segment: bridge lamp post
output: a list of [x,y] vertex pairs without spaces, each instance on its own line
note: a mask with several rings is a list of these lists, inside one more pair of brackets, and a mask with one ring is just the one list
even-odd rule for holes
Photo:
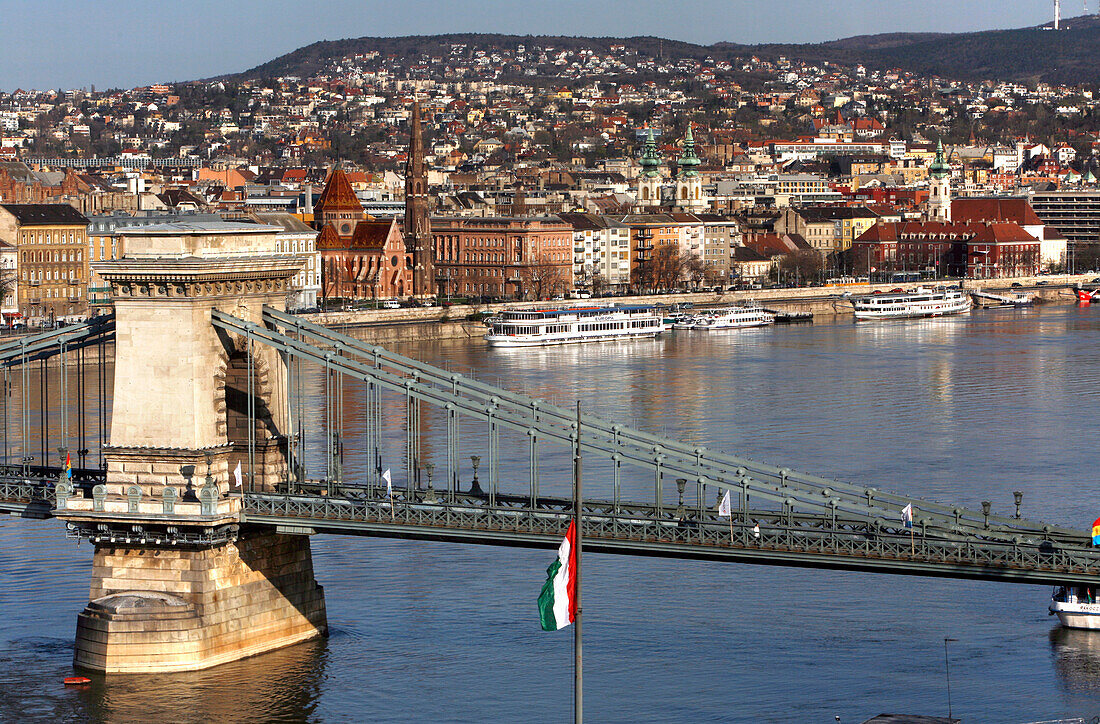
[[681,520],[685,518],[686,514],[684,503],[684,496],[687,480],[684,478],[676,478],[676,485],[678,493],[678,506],[675,513],[676,518]]
[[473,469],[473,478],[471,484],[470,493],[479,496],[484,494],[480,487],[478,477],[478,468],[482,457],[478,455],[471,455],[470,457]]
[[947,689],[948,701],[949,707],[948,718],[951,719],[953,714],[950,681],[948,647],[948,642],[957,642],[957,639],[945,637],[944,639],[945,657],[945,670]]
[[[61,467],[64,468],[66,459],[67,451],[66,446],[57,448]],[[65,478],[64,470],[59,477],[57,483],[63,482]]]
[[982,501],[981,505],[984,518],[984,524],[985,528],[989,528],[988,520],[989,514],[990,516],[991,505],[990,501]]
[[435,466],[434,463],[429,462],[424,465],[427,473],[427,489],[422,502],[433,504],[439,502],[439,500],[434,489],[432,480]]
[[1021,491],[1014,491],[1013,495],[1014,497],[1016,511],[1015,512],[1015,518],[1020,520],[1020,507],[1022,502],[1023,494]]

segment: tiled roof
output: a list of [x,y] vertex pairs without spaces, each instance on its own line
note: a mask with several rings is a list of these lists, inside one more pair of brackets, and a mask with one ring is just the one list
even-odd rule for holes
[[79,224],[84,225],[88,224],[88,219],[73,207],[67,204],[1,204],[3,208],[15,217],[21,226],[55,224]]
[[325,212],[346,211],[361,212],[363,207],[351,186],[345,173],[339,169],[334,169],[327,180],[324,190],[314,206],[314,214],[320,214]]
[[1042,225],[1043,223],[1035,213],[1027,199],[1021,198],[959,198],[952,201],[951,215],[955,221],[1012,221],[1021,225]]

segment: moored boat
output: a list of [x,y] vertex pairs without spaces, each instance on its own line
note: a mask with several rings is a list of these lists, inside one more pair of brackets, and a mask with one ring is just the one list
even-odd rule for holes
[[1007,308],[1015,308],[1031,306],[1035,304],[1035,297],[1025,293],[997,294],[978,291],[980,292],[971,292],[971,296],[974,302],[975,306],[988,309]]
[[713,312],[698,318],[693,328],[713,331],[740,328],[765,326],[773,324],[775,320],[774,314],[757,305],[746,305]]
[[1049,609],[1050,615],[1056,615],[1064,627],[1078,629],[1100,629],[1100,600],[1098,600],[1098,589],[1090,586],[1064,586],[1055,589]]
[[662,318],[654,306],[636,305],[632,306],[505,310],[492,324],[485,338],[490,346],[503,347],[527,347],[650,337],[658,336],[664,329]]
[[970,298],[960,290],[940,287],[934,289],[920,288],[910,292],[901,292],[855,297],[851,299],[856,320],[947,316],[970,311],[972,304]]
[[1080,287],[1076,287],[1074,291],[1079,302],[1088,304],[1089,303],[1100,300],[1100,288],[1090,290]]

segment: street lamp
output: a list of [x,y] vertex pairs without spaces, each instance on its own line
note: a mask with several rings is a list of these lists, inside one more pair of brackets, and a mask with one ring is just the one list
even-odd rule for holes
[[1023,494],[1021,491],[1014,491],[1013,495],[1014,497],[1016,511],[1015,512],[1015,518],[1020,520],[1020,507],[1022,502]]
[[948,716],[949,719],[953,718],[953,714],[951,694],[948,651],[948,642],[957,642],[957,639],[945,637],[944,639],[945,659],[945,671],[949,709]]
[[471,483],[470,494],[480,496],[484,494],[479,484],[478,475],[478,468],[482,457],[477,455],[472,455],[471,460],[473,468],[473,479]]

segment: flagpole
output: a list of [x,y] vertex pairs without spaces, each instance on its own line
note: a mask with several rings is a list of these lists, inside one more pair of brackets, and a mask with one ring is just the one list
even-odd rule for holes
[[574,625],[574,724],[583,723],[583,688],[582,643],[581,568],[582,538],[581,523],[582,478],[581,441],[581,404],[577,400],[577,435],[574,453],[574,514],[575,536],[575,599],[576,609]]

